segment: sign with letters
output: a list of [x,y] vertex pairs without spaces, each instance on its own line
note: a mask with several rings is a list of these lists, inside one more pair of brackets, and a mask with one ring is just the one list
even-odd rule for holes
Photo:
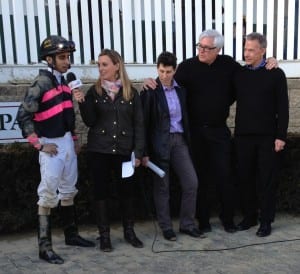
[[16,119],[18,109],[21,103],[22,102],[0,102],[0,143],[26,142],[28,141],[22,137],[21,129],[19,128],[18,123]]

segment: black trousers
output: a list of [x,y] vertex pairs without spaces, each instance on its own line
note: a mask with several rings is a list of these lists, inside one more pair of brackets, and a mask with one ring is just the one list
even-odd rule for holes
[[90,172],[91,177],[94,185],[94,201],[100,201],[109,200],[111,197],[111,184],[115,181],[119,199],[121,212],[122,210],[123,219],[133,219],[133,209],[134,187],[134,176],[126,178],[122,178],[122,162],[130,161],[130,155],[127,156],[119,155],[106,154],[94,152],[88,152],[88,164]]
[[235,142],[237,165],[238,182],[243,214],[245,219],[252,220],[257,220],[258,216],[258,212],[260,209],[260,223],[270,223],[274,221],[275,215],[276,197],[277,185],[278,183],[276,179],[278,173],[280,153],[274,151],[274,137],[270,136],[235,136]]
[[210,203],[208,197],[208,191],[211,184],[215,184],[219,200],[221,204],[221,210],[220,217],[223,223],[224,224],[233,222],[234,210],[234,189],[233,182],[231,179],[231,133],[227,126],[217,127],[205,127],[199,127],[191,129],[192,147],[193,159],[199,181],[197,203],[197,210],[196,217],[198,218],[200,227],[209,224],[210,212]]

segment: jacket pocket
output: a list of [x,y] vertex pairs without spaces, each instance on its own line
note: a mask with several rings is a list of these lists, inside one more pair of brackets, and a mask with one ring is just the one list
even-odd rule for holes
[[121,149],[128,150],[132,150],[134,145],[133,135],[133,131],[131,130],[124,129],[120,131],[119,136],[119,145]]

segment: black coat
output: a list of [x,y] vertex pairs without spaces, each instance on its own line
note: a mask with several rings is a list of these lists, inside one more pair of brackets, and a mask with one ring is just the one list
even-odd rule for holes
[[[162,163],[170,160],[170,117],[168,105],[164,90],[160,81],[156,79],[158,85],[156,89],[143,90],[141,95],[143,106],[144,111],[145,129],[146,143],[145,148],[145,156],[149,156],[151,160],[157,163]],[[186,92],[184,88],[180,87],[175,87],[178,96],[181,107],[182,115],[182,122],[184,133],[184,137],[188,145],[189,143],[189,137],[188,120],[186,106]]]
[[81,115],[84,122],[89,128],[88,135],[87,150],[90,151],[109,154],[130,155],[134,150],[136,158],[141,158],[143,154],[144,144],[144,133],[143,114],[141,102],[139,95],[135,89],[134,92],[134,96],[131,100],[127,101],[122,97],[122,87],[113,102],[104,90],[101,96],[96,92],[95,86],[92,86],[88,91],[85,97],[85,102],[79,104]]

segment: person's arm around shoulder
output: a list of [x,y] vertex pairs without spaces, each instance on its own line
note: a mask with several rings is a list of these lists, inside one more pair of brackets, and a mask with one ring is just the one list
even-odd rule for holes
[[155,89],[157,87],[157,83],[155,79],[153,78],[146,78],[145,80],[144,78],[143,85],[143,89],[146,90],[151,89]]
[[177,67],[174,76],[174,78],[178,84],[182,87],[187,87],[187,85],[189,81],[189,71],[193,69],[193,65],[190,60],[188,60],[181,62]]
[[266,59],[266,64],[265,66],[267,70],[272,70],[270,69],[278,68],[278,63],[277,59],[273,57],[270,57]]

